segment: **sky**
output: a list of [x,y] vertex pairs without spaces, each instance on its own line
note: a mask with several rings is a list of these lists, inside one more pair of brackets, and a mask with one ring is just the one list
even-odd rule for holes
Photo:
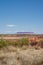
[[43,34],[43,0],[0,0],[0,34],[13,34],[17,32],[33,32],[37,34]]

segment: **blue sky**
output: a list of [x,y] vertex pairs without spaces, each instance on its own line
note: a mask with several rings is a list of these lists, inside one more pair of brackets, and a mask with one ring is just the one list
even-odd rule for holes
[[39,34],[43,34],[43,0],[0,0],[0,34],[4,34],[2,33],[6,34],[4,33],[9,34],[10,33],[11,34],[12,33],[13,34],[19,31],[22,32],[33,32]]

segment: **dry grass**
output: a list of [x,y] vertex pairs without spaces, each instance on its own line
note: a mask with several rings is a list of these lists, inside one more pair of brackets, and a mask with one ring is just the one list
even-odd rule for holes
[[43,65],[43,49],[37,50],[33,49],[29,49],[29,48],[25,50],[18,48],[16,48],[16,51],[13,51],[15,48],[11,50],[11,48],[14,48],[12,47],[8,47],[10,50],[6,52],[4,50],[6,49],[0,50],[0,65]]
[[[27,39],[20,39],[22,40],[18,40],[14,42],[15,41],[10,42],[12,41],[8,41],[0,40],[0,47],[1,45],[0,54],[0,65],[43,65],[43,48],[39,48],[41,47],[34,44],[33,45],[32,47],[31,44],[29,44]],[[42,43],[43,45],[43,42],[41,42]]]

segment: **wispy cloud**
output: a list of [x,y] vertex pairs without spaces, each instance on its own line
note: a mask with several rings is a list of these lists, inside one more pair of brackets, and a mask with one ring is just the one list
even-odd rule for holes
[[13,34],[18,32],[16,31],[14,31],[8,30],[3,32],[6,34],[11,34],[12,33]]
[[7,24],[6,27],[15,27],[16,25],[11,24]]

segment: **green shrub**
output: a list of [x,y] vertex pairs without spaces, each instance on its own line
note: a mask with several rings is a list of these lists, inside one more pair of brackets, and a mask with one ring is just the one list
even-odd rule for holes
[[29,42],[27,38],[23,38],[19,40],[18,40],[11,44],[14,46],[22,47],[24,45],[29,45]]
[[18,42],[16,41],[11,44],[14,46],[18,46]]
[[22,45],[29,45],[29,40],[26,38],[22,38],[21,41]]
[[5,40],[1,39],[0,42],[0,48],[7,46],[7,42]]
[[21,47],[21,41],[19,40],[17,40],[10,45],[12,45],[16,47]]
[[17,47],[22,47],[23,45],[27,46],[26,45],[28,46],[29,44],[29,40],[27,38],[23,38],[15,41],[9,41],[1,39],[0,42],[0,48],[3,47],[7,47],[5,46],[11,45]]

